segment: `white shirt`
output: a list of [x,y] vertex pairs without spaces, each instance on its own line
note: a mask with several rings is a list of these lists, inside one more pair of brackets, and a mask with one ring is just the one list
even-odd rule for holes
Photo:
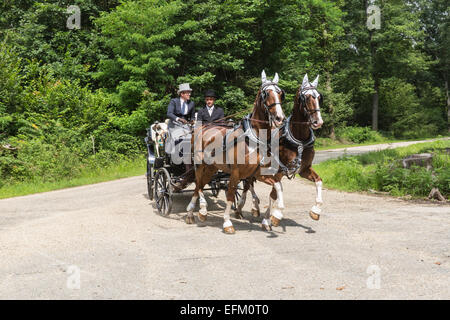
[[214,106],[213,104],[211,107],[206,106],[209,114],[211,118],[213,112]]
[[[181,112],[182,111],[183,113],[183,104],[185,101],[184,99],[180,97]],[[176,121],[179,121],[180,118],[178,117],[177,116]],[[187,107],[186,112],[188,109]],[[187,114],[182,114],[184,115],[188,114],[186,113]],[[187,101],[186,104],[187,106]]]
[[187,113],[188,108],[187,103],[183,98],[180,97],[181,109],[182,113],[183,111],[183,104],[186,102],[187,110],[186,108],[186,113],[182,114],[184,115],[188,114]]

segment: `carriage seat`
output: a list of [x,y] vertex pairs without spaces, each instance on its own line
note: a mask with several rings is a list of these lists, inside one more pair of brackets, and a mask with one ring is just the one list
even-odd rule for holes
[[163,145],[165,141],[165,139],[168,133],[168,121],[170,120],[166,120],[166,121],[162,123],[156,122],[151,126],[151,137],[152,141],[154,141],[156,145]]

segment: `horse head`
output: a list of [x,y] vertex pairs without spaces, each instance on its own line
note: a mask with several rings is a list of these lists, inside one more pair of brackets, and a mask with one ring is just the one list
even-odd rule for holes
[[272,128],[280,127],[285,119],[285,116],[281,106],[284,99],[285,94],[283,90],[279,88],[278,84],[279,78],[277,72],[272,80],[267,80],[265,72],[263,69],[261,76],[261,82],[262,82],[255,106],[260,108],[264,108],[264,112],[268,118],[271,129]]
[[321,102],[323,98],[321,93],[317,91],[319,76],[317,76],[313,82],[309,82],[307,73],[304,77],[302,84],[299,89],[297,96],[300,102],[300,108],[303,108],[304,111],[311,124],[311,128],[315,130],[320,128],[324,124],[321,116],[320,109]]

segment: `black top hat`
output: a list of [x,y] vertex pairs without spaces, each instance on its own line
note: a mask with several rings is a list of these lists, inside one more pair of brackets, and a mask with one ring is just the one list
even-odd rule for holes
[[204,97],[211,97],[218,98],[215,91],[211,89],[209,89],[205,92]]

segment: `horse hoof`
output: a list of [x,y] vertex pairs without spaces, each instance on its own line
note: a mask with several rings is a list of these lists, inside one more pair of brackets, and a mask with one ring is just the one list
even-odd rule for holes
[[273,216],[270,217],[271,223],[272,225],[276,227],[279,226],[281,220]]
[[200,206],[200,210],[199,208],[200,215],[201,214],[205,216],[207,215],[207,210],[206,206]]
[[224,229],[223,229],[225,234],[234,234],[235,232],[235,230],[233,226],[229,226],[231,227],[224,227]]
[[255,218],[260,216],[260,211],[256,209],[252,209],[251,212],[253,216],[254,218],[255,216]]
[[205,222],[207,220],[207,216],[206,214],[204,215],[201,213],[198,214],[198,218],[201,222]]
[[193,224],[195,223],[195,219],[194,216],[186,216],[185,220],[187,224]]
[[320,215],[315,213],[311,211],[310,210],[309,214],[312,219],[316,221],[318,221],[320,219]]
[[241,212],[237,212],[236,210],[235,214],[235,218],[238,219],[243,219],[244,218]]
[[265,231],[272,231],[272,227],[271,226],[266,224],[262,224],[262,230]]

